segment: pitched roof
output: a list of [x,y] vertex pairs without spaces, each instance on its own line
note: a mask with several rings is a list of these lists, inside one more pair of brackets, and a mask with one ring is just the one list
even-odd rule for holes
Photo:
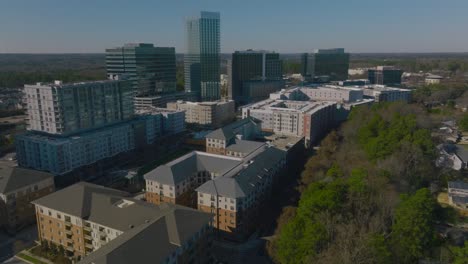
[[10,167],[2,166],[0,169],[0,193],[7,193],[29,185],[31,185],[50,178],[54,177],[52,174],[45,172],[29,169],[18,167]]
[[185,155],[166,164],[160,166],[144,175],[144,178],[148,180],[153,180],[163,184],[175,185],[182,181],[186,178],[192,176],[193,173],[205,171],[219,175],[221,175],[230,170],[241,163],[241,159],[237,158],[200,152],[194,151]]
[[32,203],[63,212],[64,213],[83,218],[89,217],[93,207],[92,201],[94,201],[93,198],[96,194],[101,194],[109,196],[120,197],[130,196],[125,192],[85,182],[80,182],[68,187],[33,201]]
[[215,195],[219,195],[232,198],[238,198],[246,196],[257,188],[257,184],[265,180],[263,178],[268,172],[268,171],[278,164],[279,161],[285,157],[286,152],[274,147],[267,147],[264,151],[245,163],[243,169],[233,175],[222,177],[218,177],[205,183],[195,190],[198,192],[207,193]]
[[247,118],[242,119],[225,126],[221,128],[215,130],[207,135],[206,134],[206,138],[218,139],[223,140],[228,140],[232,139],[235,135],[235,134],[234,130],[240,127],[249,123],[252,123],[257,124],[261,121],[255,120],[255,119],[251,117],[247,117]]
[[175,251],[190,239],[203,228],[212,220],[212,215],[189,208],[171,204],[163,204],[157,207],[161,216],[126,232],[116,238],[98,250],[92,253],[78,263],[84,264],[87,263],[102,264],[113,263],[111,264],[138,263],[162,263]]
[[233,144],[229,145],[226,149],[226,150],[231,151],[245,153],[250,153],[259,148],[265,145],[265,143],[261,142],[252,141],[246,140],[242,140],[236,139]]

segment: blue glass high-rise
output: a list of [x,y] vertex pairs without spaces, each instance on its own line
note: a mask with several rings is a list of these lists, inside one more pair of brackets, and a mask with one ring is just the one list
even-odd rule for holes
[[187,51],[184,58],[185,74],[185,88],[186,92],[197,92],[202,101],[212,101],[220,99],[220,12],[208,12],[202,11],[199,17],[191,18],[187,19],[186,23],[187,43]]

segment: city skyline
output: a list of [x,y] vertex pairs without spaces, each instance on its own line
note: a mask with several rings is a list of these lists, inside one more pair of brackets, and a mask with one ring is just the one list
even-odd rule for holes
[[37,2],[20,0],[3,4],[0,10],[0,53],[104,53],[106,48],[118,46],[122,43],[153,43],[157,46],[176,47],[176,53],[186,53],[184,24],[187,18],[191,17],[202,11],[220,12],[222,17],[221,28],[221,52],[225,53],[252,48],[272,50],[282,53],[292,53],[309,52],[315,48],[329,48],[342,47],[353,53],[370,52],[468,52],[468,37],[461,33],[468,22],[464,13],[468,6],[466,1],[457,0],[445,1],[405,1],[397,0],[390,3],[379,3],[363,0],[350,2],[340,1],[315,2],[307,1],[281,2],[265,5],[263,1],[237,2],[233,3],[208,0],[184,3],[157,1],[142,1],[137,4],[124,1],[100,1],[87,4],[49,0]]

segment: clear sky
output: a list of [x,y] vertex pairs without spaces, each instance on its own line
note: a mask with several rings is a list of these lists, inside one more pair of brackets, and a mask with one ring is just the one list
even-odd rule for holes
[[318,48],[344,47],[351,52],[468,52],[468,0],[280,0],[132,0],[0,0],[0,53],[85,53],[90,52],[103,53],[106,47],[114,47],[130,42],[143,42],[154,43],[159,46],[175,46],[178,53],[185,52],[184,18],[198,14],[201,10],[221,12],[221,52],[230,52],[249,48],[274,50],[281,53],[303,52]]

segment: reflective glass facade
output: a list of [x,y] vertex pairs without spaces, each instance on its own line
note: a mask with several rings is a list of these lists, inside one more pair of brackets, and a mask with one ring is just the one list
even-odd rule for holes
[[187,43],[187,52],[184,57],[185,75],[185,90],[188,92],[198,92],[202,101],[211,101],[220,99],[220,14],[216,12],[201,12],[200,17],[188,19],[186,23]]

